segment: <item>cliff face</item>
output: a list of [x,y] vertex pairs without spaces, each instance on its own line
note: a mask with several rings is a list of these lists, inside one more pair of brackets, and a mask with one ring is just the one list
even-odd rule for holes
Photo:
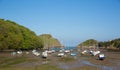
[[52,37],[52,35],[48,34],[43,34],[39,36],[39,37],[43,44],[44,48],[57,47],[61,47],[61,44],[58,39]]

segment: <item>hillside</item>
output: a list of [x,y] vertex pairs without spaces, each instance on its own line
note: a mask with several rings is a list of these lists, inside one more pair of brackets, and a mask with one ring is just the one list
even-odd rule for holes
[[97,40],[91,39],[87,40],[83,42],[78,45],[78,48],[89,48],[97,46],[100,47],[112,49],[116,49],[120,50],[120,38],[117,38],[112,40],[106,41],[102,41],[98,42]]
[[120,38],[117,38],[112,40],[101,42],[99,42],[99,46],[102,47],[109,48],[120,49]]
[[61,43],[55,38],[51,37],[53,36],[49,34],[43,34],[39,36],[40,40],[42,40],[44,48],[57,47],[61,47]]
[[83,42],[78,45],[78,48],[95,48],[98,44],[97,40],[92,39],[88,39],[90,40],[87,40]]
[[27,28],[16,23],[12,21],[8,20],[0,19],[0,50],[7,49],[27,49],[38,48],[42,48],[42,44],[40,40],[39,40],[37,35],[32,31]]

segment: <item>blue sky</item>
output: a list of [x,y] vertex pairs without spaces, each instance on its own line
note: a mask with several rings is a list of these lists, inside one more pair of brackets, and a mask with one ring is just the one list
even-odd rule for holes
[[120,0],[0,0],[0,18],[7,19],[17,22],[17,23],[26,27],[33,31],[38,35],[45,34],[50,34],[54,37],[58,39],[63,45],[68,46],[75,46],[79,44],[79,43],[91,38],[95,39],[99,41],[104,41],[113,39],[118,38],[120,38]]

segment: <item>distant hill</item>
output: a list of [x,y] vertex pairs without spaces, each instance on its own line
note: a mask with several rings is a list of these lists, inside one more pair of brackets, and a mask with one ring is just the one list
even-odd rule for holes
[[92,39],[88,39],[90,40],[87,40],[83,42],[78,45],[78,48],[95,48],[98,44],[97,40]]
[[104,41],[98,42],[97,40],[91,39],[87,40],[83,42],[78,45],[78,48],[95,48],[96,46],[106,48],[112,49],[116,49],[120,50],[120,38],[116,38],[118,39],[108,40],[110,41]]
[[55,38],[51,37],[53,36],[49,34],[43,34],[39,36],[40,40],[42,40],[44,48],[57,47],[61,47],[61,43]]
[[112,40],[101,42],[99,42],[99,46],[102,47],[115,49],[119,49],[120,51],[120,38],[117,38]]
[[41,41],[39,40],[37,35],[32,31],[27,28],[16,23],[12,21],[8,20],[0,19],[0,50],[7,49],[27,49],[38,48],[42,48],[43,47]]

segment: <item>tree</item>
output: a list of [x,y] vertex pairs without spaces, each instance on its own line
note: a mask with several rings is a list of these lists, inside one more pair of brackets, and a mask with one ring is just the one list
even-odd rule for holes
[[45,49],[52,48],[50,47],[55,47],[59,46],[60,48],[61,45],[59,41],[55,38],[51,37],[53,36],[49,34],[43,34],[39,36],[39,38],[42,42]]
[[98,42],[97,41],[93,39],[88,39],[90,40],[87,40],[82,43],[81,44],[85,46],[94,46],[98,44]]
[[40,48],[44,47],[42,46],[42,42],[38,39],[39,37],[32,31],[25,27],[18,24],[14,22],[13,21],[0,19],[0,47],[1,51],[3,49],[29,49],[36,48]]

